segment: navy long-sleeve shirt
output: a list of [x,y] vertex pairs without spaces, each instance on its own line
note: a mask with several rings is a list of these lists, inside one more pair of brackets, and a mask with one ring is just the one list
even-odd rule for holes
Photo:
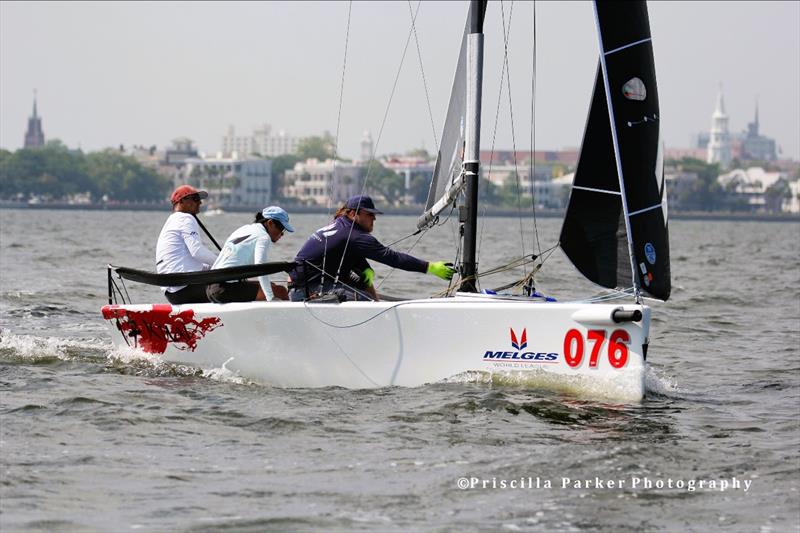
[[428,263],[405,253],[397,252],[383,245],[374,237],[345,216],[340,216],[331,224],[315,231],[300,250],[295,258],[297,265],[290,274],[293,286],[302,286],[314,281],[319,282],[324,259],[325,281],[332,281],[337,275],[337,269],[340,273],[338,279],[347,282],[351,271],[360,274],[370,266],[367,260],[373,260],[389,266],[404,270],[424,273],[427,272]]

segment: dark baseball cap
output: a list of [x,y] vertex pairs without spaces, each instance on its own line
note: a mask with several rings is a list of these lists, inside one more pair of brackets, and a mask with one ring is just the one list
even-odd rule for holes
[[345,205],[347,209],[359,210],[375,214],[384,214],[375,208],[375,205],[371,197],[364,195],[357,195],[348,199]]

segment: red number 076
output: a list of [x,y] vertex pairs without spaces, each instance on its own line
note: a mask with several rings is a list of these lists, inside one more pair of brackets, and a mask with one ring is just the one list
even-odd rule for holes
[[[607,353],[610,365],[615,368],[622,368],[626,364],[628,357],[628,350],[627,343],[631,340],[626,330],[614,330],[609,339]],[[564,353],[567,364],[572,367],[578,367],[583,359],[585,341],[581,332],[576,329],[570,329],[564,339]],[[588,330],[587,335],[588,342],[592,343],[589,364],[589,368],[596,368],[602,347],[605,341],[606,335],[606,330]]]

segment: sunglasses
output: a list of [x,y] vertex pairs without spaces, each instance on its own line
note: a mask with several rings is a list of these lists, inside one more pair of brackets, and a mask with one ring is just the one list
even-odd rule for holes
[[201,198],[199,194],[192,194],[185,197],[183,198],[186,199],[191,200],[198,203],[201,202]]
[[273,224],[279,231],[281,236],[285,235],[286,230],[284,226],[278,221],[274,219],[269,219]]

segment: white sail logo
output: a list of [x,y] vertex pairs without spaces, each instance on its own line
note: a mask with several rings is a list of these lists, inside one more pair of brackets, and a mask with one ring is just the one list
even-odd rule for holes
[[646,88],[642,80],[637,77],[634,77],[626,82],[623,86],[622,90],[624,97],[630,100],[642,101],[645,100],[647,93]]

